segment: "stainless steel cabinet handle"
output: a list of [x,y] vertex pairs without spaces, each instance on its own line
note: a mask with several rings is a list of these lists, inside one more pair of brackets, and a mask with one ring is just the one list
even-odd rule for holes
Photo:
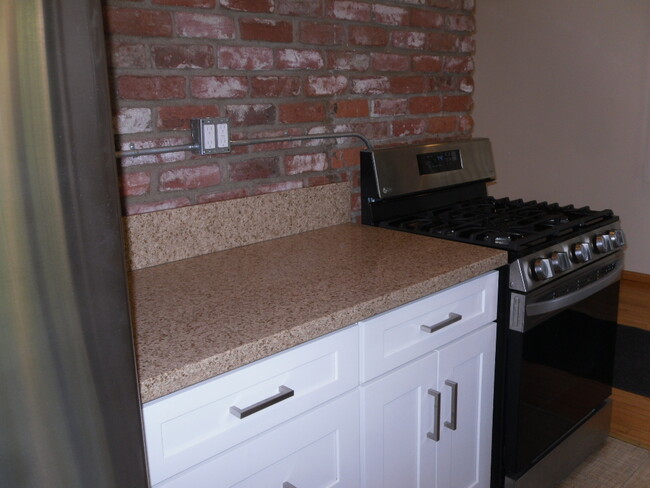
[[296,486],[289,482],[284,481],[282,485],[282,488],[297,488]]
[[461,320],[462,320],[462,315],[450,312],[448,318],[436,324],[430,326],[426,325],[420,325],[421,330],[430,333],[434,332],[450,325]]
[[433,396],[435,400],[434,419],[433,432],[427,432],[427,437],[437,442],[440,438],[440,421],[441,413],[440,409],[441,405],[441,393],[433,389],[428,389],[428,394]]
[[279,393],[242,409],[235,406],[230,406],[230,412],[238,418],[242,419],[259,411],[293,396],[294,396],[294,390],[282,385],[278,387]]
[[450,380],[446,380],[444,385],[450,386],[452,391],[451,404],[451,417],[450,421],[445,421],[444,426],[452,430],[457,430],[457,417],[458,395],[458,383]]

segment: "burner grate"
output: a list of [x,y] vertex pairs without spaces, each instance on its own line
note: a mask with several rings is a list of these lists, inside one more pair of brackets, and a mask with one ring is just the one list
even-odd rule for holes
[[562,206],[545,202],[514,200],[506,198],[481,197],[435,208],[404,217],[383,222],[382,226],[418,233],[485,245],[516,251],[522,251],[546,243],[555,242],[573,234],[580,234],[584,228],[593,226],[614,216],[611,210],[595,211],[587,207],[576,208],[572,205]]

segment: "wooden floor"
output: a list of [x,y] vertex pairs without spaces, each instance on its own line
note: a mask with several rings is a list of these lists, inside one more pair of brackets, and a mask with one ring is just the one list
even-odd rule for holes
[[618,316],[618,322],[625,325],[637,327],[650,331],[650,275],[646,275],[638,273],[625,272],[621,281],[620,298]]
[[611,427],[611,435],[622,440],[645,448],[650,450],[650,398],[638,395],[621,390],[614,389],[613,394],[613,406]]
[[[638,395],[614,388],[613,395],[613,408],[611,430],[611,435],[627,442],[650,449],[650,398]],[[641,328],[650,331],[650,275],[628,272],[624,272],[621,287],[618,320],[620,324]],[[650,361],[650,350],[647,359]],[[644,486],[650,487],[650,483]]]

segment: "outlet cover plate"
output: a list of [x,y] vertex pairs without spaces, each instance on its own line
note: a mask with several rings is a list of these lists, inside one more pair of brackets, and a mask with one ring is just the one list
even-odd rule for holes
[[199,119],[191,119],[191,126],[192,136],[195,144],[199,146],[194,152],[203,155],[221,153],[226,153],[231,151],[230,145],[229,122],[228,118],[203,118]]

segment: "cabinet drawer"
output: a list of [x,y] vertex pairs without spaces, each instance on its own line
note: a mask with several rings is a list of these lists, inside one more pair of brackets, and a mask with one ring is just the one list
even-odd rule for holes
[[[361,382],[367,381],[458,338],[496,319],[498,272],[495,271],[478,277],[371,318],[360,323],[361,359]],[[422,326],[434,327],[433,333],[423,330]],[[452,322],[445,327],[444,322]],[[435,325],[442,325],[438,330]]]
[[298,488],[359,488],[359,391],[355,390],[257,437],[225,453],[208,460],[200,465],[159,484],[154,488],[250,488],[294,486]]
[[[148,403],[143,406],[144,425],[151,480],[155,484],[287,420],[358,386],[358,331],[356,327],[349,327],[212,379]],[[256,405],[261,408],[253,408],[254,413],[240,418],[233,413],[231,406],[246,412],[247,408]],[[292,389],[293,393],[274,403],[284,388]]]

